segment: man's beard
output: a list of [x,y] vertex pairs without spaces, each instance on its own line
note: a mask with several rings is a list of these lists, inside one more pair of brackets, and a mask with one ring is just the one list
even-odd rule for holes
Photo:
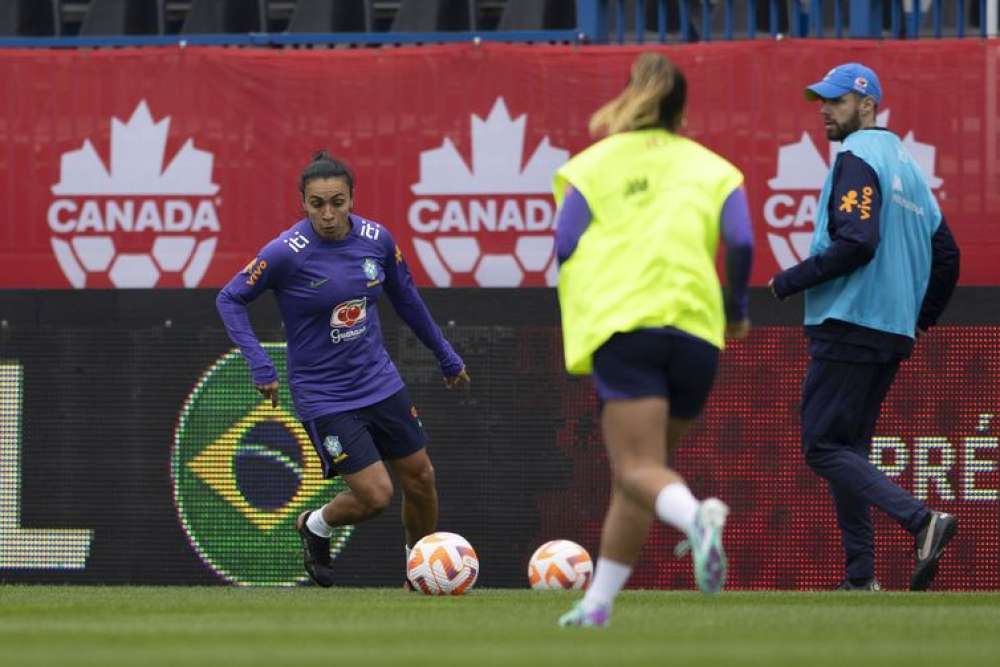
[[837,123],[834,121],[833,127],[827,129],[827,138],[832,141],[841,141],[846,138],[849,134],[861,129],[860,111],[856,111],[854,115],[843,123]]

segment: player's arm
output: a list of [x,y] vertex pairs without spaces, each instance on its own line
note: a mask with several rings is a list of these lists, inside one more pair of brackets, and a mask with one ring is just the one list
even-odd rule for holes
[[834,168],[833,181],[828,209],[828,229],[832,242],[822,253],[811,256],[802,262],[776,275],[772,280],[772,290],[778,298],[783,298],[847,274],[865,265],[874,257],[879,241],[879,230],[882,195],[876,173],[867,163],[849,152],[839,154]]
[[382,248],[383,266],[385,274],[384,289],[397,313],[427,348],[433,352],[439,363],[447,385],[450,387],[469,382],[463,361],[446,339],[427,308],[414,283],[411,274],[399,248],[387,230],[383,228],[379,242]]
[[749,333],[749,319],[748,315],[749,285],[753,253],[753,236],[747,196],[744,187],[740,185],[731,192],[725,201],[720,216],[721,236],[726,247],[725,264],[727,288],[724,293],[724,300],[727,323],[727,335],[738,339],[743,338]]
[[579,241],[591,222],[592,215],[585,198],[578,190],[570,185],[566,189],[565,197],[557,213],[555,237],[555,243],[557,260],[561,264],[568,260],[576,248]]
[[[216,300],[216,305],[230,339],[239,347],[251,371],[253,381],[260,391],[272,400],[272,405],[277,405],[277,373],[273,363],[264,350],[251,325],[247,305],[275,283],[280,255],[268,246],[220,291]],[[269,387],[267,392],[261,387]]]
[[950,299],[958,280],[960,271],[960,251],[943,216],[940,223],[932,239],[932,261],[929,280],[918,318],[917,326],[919,331],[924,332],[936,323]]

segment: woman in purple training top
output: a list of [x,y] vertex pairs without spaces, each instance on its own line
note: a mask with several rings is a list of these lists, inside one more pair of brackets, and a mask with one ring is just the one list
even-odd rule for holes
[[289,386],[297,412],[311,438],[327,478],[340,474],[348,488],[319,509],[303,512],[295,524],[303,542],[305,567],[312,580],[324,587],[334,583],[329,544],[334,527],[358,523],[378,515],[388,506],[394,491],[386,463],[396,476],[403,492],[402,511],[407,557],[411,545],[436,529],[438,510],[434,470],[425,448],[426,436],[403,382],[384,345],[376,303],[384,291],[402,319],[437,357],[448,388],[470,383],[462,360],[443,336],[416,289],[401,253],[385,226],[352,213],[355,180],[348,167],[324,151],[316,154],[300,175],[299,188],[306,217],[273,239],[218,295],[217,306],[229,334],[248,362],[256,389],[277,407],[279,389],[277,372],[250,326],[246,305],[268,289],[274,291],[287,334]]

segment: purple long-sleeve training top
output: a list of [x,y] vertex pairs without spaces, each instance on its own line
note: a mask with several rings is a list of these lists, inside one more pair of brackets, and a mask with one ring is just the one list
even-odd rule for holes
[[374,404],[403,389],[403,381],[384,347],[377,302],[384,291],[402,319],[435,355],[445,376],[455,376],[464,365],[430,315],[413,282],[409,269],[389,231],[382,224],[351,214],[349,235],[341,241],[325,240],[316,234],[307,218],[300,221],[268,243],[254,259],[221,290],[215,303],[231,339],[241,350],[250,368],[254,383],[265,384],[278,380],[274,364],[264,351],[249,322],[247,305],[268,289],[274,290],[287,335],[289,387],[300,419],[305,421]]

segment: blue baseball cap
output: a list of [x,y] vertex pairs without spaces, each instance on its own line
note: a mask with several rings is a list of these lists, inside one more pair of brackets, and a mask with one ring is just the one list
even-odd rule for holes
[[859,63],[846,63],[837,66],[830,70],[822,80],[805,88],[805,95],[808,100],[813,101],[820,99],[834,99],[850,92],[855,92],[863,96],[872,97],[877,104],[881,102],[882,90],[878,77],[873,70]]

